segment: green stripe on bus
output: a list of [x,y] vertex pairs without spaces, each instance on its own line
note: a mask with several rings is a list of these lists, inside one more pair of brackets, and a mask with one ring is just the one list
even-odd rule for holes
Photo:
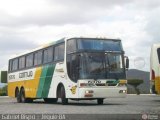
[[48,66],[46,66],[42,68],[42,71],[39,82],[37,94],[37,96],[36,94],[37,98],[41,98],[42,96],[43,87],[45,82],[46,74],[47,74]]
[[43,98],[47,98],[48,96],[49,91],[52,79],[52,77],[54,72],[55,66],[53,63],[53,65],[49,65],[47,72],[46,79],[45,77],[45,82],[43,88],[42,96]]

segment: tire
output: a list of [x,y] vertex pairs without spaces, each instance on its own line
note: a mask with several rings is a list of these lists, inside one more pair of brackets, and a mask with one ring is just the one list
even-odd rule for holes
[[157,93],[155,89],[155,84],[154,86],[153,84],[151,89],[153,94],[157,94]]
[[32,103],[33,101],[33,99],[31,98],[26,98],[25,101],[25,103]]
[[60,91],[61,97],[60,95],[61,99],[62,105],[64,105],[68,104],[68,99],[66,97],[65,90],[63,86],[62,85]]
[[97,99],[97,101],[98,105],[102,105],[103,104],[103,100],[105,99],[99,98],[101,99]]
[[25,103],[26,102],[25,93],[24,89],[22,88],[20,92],[20,97],[21,103]]
[[44,101],[47,103],[56,103],[58,99],[59,98],[44,98]]
[[25,91],[23,87],[20,92],[20,96],[19,94],[20,98],[19,96],[21,103],[32,103],[33,101],[33,99],[31,98],[26,98],[25,95]]
[[19,90],[17,88],[15,92],[15,98],[16,96],[17,103],[21,103],[20,94]]

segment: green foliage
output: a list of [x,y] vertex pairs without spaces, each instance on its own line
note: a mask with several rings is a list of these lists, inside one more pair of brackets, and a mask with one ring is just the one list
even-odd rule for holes
[[137,86],[143,83],[143,80],[141,79],[129,79],[128,78],[127,83],[134,86]]
[[132,85],[134,88],[138,96],[140,93],[140,91],[137,87],[144,82],[143,81],[142,79],[128,79],[127,82],[127,84]]
[[1,88],[0,89],[0,96],[7,96],[7,92],[8,94],[7,90],[8,92],[7,88],[7,85]]

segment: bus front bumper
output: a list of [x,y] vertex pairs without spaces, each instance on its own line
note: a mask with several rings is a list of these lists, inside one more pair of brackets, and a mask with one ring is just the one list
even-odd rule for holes
[[79,88],[79,98],[106,98],[113,97],[122,98],[126,97],[127,92],[127,88],[125,87],[107,87],[102,88]]

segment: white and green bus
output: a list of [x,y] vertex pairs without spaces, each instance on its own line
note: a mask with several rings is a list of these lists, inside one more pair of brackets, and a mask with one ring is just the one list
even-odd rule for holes
[[160,44],[153,44],[151,49],[150,62],[150,73],[151,87],[152,92],[151,90],[151,92],[155,94],[160,94]]
[[125,97],[127,92],[126,83],[126,70],[129,66],[129,62],[128,58],[124,56],[124,51],[120,40],[115,39],[93,38],[66,38],[59,40],[52,43],[23,54],[17,56],[9,60],[8,77],[8,95],[12,97],[16,97],[18,102],[31,102],[35,99],[44,99],[45,102],[57,102],[57,98],[61,98],[62,104],[68,104],[68,99],[77,100],[92,100],[97,99],[97,104],[103,104],[103,99],[110,97]]

